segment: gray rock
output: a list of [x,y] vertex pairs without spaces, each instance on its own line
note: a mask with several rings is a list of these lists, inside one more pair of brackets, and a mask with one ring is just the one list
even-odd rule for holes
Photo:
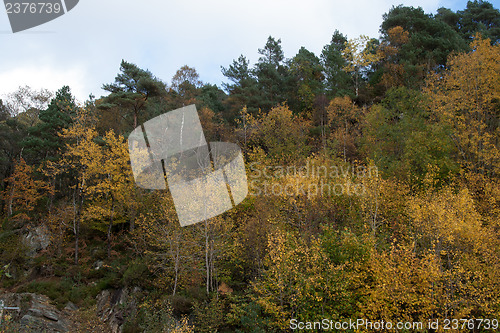
[[38,317],[42,317],[43,315],[43,313],[41,309],[37,308],[30,308],[29,310],[28,308],[27,314],[29,314],[31,316]]
[[39,319],[36,317],[27,314],[23,316],[20,321],[20,324],[27,327],[33,327],[37,324],[38,324]]
[[94,264],[94,269],[97,270],[101,269],[104,264],[104,262],[100,260],[98,262],[97,260]]
[[27,328],[34,329],[38,331],[45,332],[57,332],[62,333],[69,332],[70,328],[69,322],[64,320],[55,321],[49,321],[43,318],[36,317],[26,314],[21,319],[19,323]]
[[100,318],[100,319],[108,324],[112,333],[121,333],[123,328],[122,328],[126,318],[137,311],[137,305],[133,293],[127,288],[122,288],[124,289],[102,291],[97,297],[97,314]]
[[48,319],[54,321],[58,321],[60,320],[58,315],[54,312],[50,311],[46,310],[48,311],[43,312],[43,316]]
[[55,306],[51,305],[47,296],[30,293],[17,294],[13,293],[6,293],[4,294],[0,294],[0,299],[4,300],[7,305],[20,307],[20,310],[12,313],[14,320],[19,322],[23,326],[28,329],[33,330],[36,332],[55,333],[62,333],[69,332],[74,325],[72,321],[64,315],[64,313],[56,309]]
[[50,244],[50,235],[45,226],[39,226],[29,230],[27,234],[24,237],[24,243],[28,246],[29,250],[27,254],[30,258],[36,256],[37,252],[46,249]]
[[70,302],[68,302],[65,307],[64,310],[69,311],[74,311],[78,310],[78,308],[74,303]]

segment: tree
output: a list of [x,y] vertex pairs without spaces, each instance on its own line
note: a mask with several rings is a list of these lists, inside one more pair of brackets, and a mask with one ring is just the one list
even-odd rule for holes
[[500,133],[499,121],[500,99],[500,44],[491,45],[489,40],[483,40],[477,35],[471,44],[472,52],[453,55],[449,60],[449,68],[439,75],[434,75],[429,78],[426,93],[429,99],[429,109],[434,119],[444,127],[450,129],[447,136],[454,148],[452,157],[462,168],[463,181],[474,196],[477,209],[487,224],[496,224],[500,215],[500,194],[497,189],[500,172],[500,145],[499,141]]
[[460,18],[459,14],[454,12],[450,9],[442,7],[438,9],[435,18],[442,21],[447,24],[451,27],[456,31],[458,32],[459,28],[459,22]]
[[420,186],[429,170],[430,165],[435,166],[439,171],[434,174],[439,182],[445,182],[458,171],[456,164],[450,156],[452,149],[452,144],[448,137],[446,127],[431,120],[425,97],[420,92],[402,87],[390,89],[380,104],[372,106],[364,118],[363,133],[364,147],[366,152],[374,161],[384,175],[389,176],[395,176],[399,179],[405,179],[413,186]]
[[329,44],[324,46],[321,56],[321,61],[324,68],[326,81],[325,86],[327,94],[330,97],[344,96],[345,95],[352,94],[350,87],[351,79],[344,69],[346,65],[346,61],[342,55],[344,49],[347,41],[347,39],[343,34],[336,30],[335,31]]
[[208,108],[212,110],[219,116],[224,117],[226,109],[224,104],[227,98],[226,93],[216,85],[207,83],[201,87],[200,94],[197,99],[203,106]]
[[125,127],[122,129],[124,132],[136,128],[140,122],[145,121],[147,117],[145,113],[146,108],[151,99],[166,95],[166,85],[160,80],[155,77],[150,71],[141,69],[136,65],[122,60],[120,67],[121,72],[116,77],[114,83],[108,84],[104,84],[102,88],[111,93],[100,102],[99,107],[104,113],[115,108],[120,108],[118,113],[122,119],[126,122]]
[[79,250],[83,210],[87,199],[87,189],[90,179],[89,174],[96,173],[96,170],[89,169],[90,166],[100,169],[101,165],[97,163],[92,163],[95,157],[100,155],[99,145],[94,141],[97,136],[97,132],[94,127],[89,125],[94,123],[93,114],[85,109],[79,109],[75,121],[71,127],[62,130],[61,136],[66,142],[66,148],[60,159],[54,161],[50,160],[45,163],[42,170],[47,177],[55,178],[61,175],[71,175],[71,181],[68,186],[71,191],[70,197],[71,205],[73,210],[72,219],[72,231],[75,237],[74,256],[74,262],[77,266],[79,262]]
[[287,105],[283,104],[273,108],[266,114],[261,115],[256,121],[254,129],[250,140],[253,145],[259,146],[266,152],[270,159],[274,160],[275,162],[290,163],[298,159],[303,156],[308,152],[308,148],[306,144],[307,136],[307,131],[310,125],[308,121],[304,120],[299,117],[294,115]]
[[412,244],[393,243],[384,251],[373,251],[370,257],[370,268],[372,272],[373,285],[368,288],[367,293],[360,307],[362,312],[369,318],[376,320],[382,320],[386,322],[394,322],[402,320],[408,322],[427,322],[429,318],[446,318],[450,317],[439,312],[439,308],[443,303],[444,291],[441,284],[442,274],[436,264],[436,258],[427,252],[417,255]]
[[257,296],[256,301],[272,319],[274,329],[286,329],[290,324],[290,318],[296,318],[302,315],[305,309],[313,307],[323,300],[320,286],[324,280],[319,273],[323,267],[328,267],[330,271],[334,271],[328,265],[328,261],[322,257],[324,255],[316,243],[310,247],[300,238],[289,232],[279,231],[268,236],[268,252],[265,262],[265,269],[261,278],[255,281],[252,286]]
[[169,95],[173,95],[177,105],[176,107],[181,107],[185,105],[193,104],[200,93],[200,89],[203,84],[199,78],[199,74],[197,73],[196,69],[186,65],[177,70],[172,79],[171,90]]
[[293,232],[285,230],[277,230],[268,236],[267,245],[268,249],[264,264],[262,275],[252,283],[253,295],[254,300],[270,318],[271,323],[268,331],[283,330],[290,328],[290,318],[295,318],[299,321],[306,322],[313,322],[324,313],[328,313],[332,321],[336,321],[355,316],[358,304],[357,294],[362,293],[364,274],[362,268],[367,244],[363,244],[353,235],[342,235],[339,241],[335,243],[335,235],[330,229],[326,228],[324,237],[314,238],[309,241]]
[[497,291],[498,285],[498,232],[480,222],[482,218],[475,208],[475,203],[470,192],[465,188],[458,190],[447,186],[437,193],[431,189],[409,199],[408,212],[410,219],[411,232],[414,241],[413,252],[420,256],[424,254],[432,258],[431,264],[435,267],[430,270],[438,274],[438,279],[428,286],[430,290],[424,293],[428,295],[437,294],[439,302],[439,307],[434,307],[435,317],[451,317],[460,318],[469,316],[473,313],[479,315],[495,312],[500,301]]
[[0,99],[0,121],[4,121],[11,117],[10,111],[4,103],[2,99]]
[[318,57],[313,53],[302,47],[297,54],[290,62],[290,68],[289,70],[295,82],[295,86],[294,91],[296,92],[297,106],[296,110],[306,114],[312,112],[314,108],[314,103],[317,96],[323,93],[323,74],[324,70]]
[[382,70],[383,72],[380,82],[386,90],[390,89],[392,87],[405,86],[411,86],[412,79],[412,72],[407,70],[401,60],[400,52],[402,47],[409,41],[409,33],[399,26],[388,29],[386,40],[385,38],[378,49],[379,57],[383,64]]
[[[409,7],[401,5],[391,8],[389,12],[383,15],[383,21],[380,29],[384,39],[388,40],[388,31],[392,28],[399,26],[409,33],[409,40],[400,50],[401,61],[413,71],[419,69],[425,73],[446,64],[447,55],[454,51],[462,51],[468,48],[466,43],[456,31],[446,23],[426,13],[420,8]],[[416,69],[412,69],[415,65]]]
[[259,107],[266,111],[287,100],[291,82],[283,51],[281,45],[281,39],[277,40],[270,36],[269,36],[265,46],[263,49],[259,49],[258,52],[261,55],[254,69],[255,76],[257,77],[259,90]]
[[336,144],[336,148],[342,152],[344,162],[347,162],[347,156],[355,156],[357,135],[360,135],[360,130],[358,124],[361,117],[361,109],[355,105],[353,101],[347,96],[343,97],[337,97],[332,100],[327,108],[328,116],[328,122],[332,130],[332,139]]
[[185,65],[178,69],[172,79],[171,87],[180,94],[182,95],[183,85],[189,85],[197,89],[201,87],[203,83],[199,78],[199,74],[197,73],[196,69]]
[[56,159],[60,153],[64,148],[64,144],[63,139],[58,135],[62,130],[70,127],[76,114],[77,107],[74,99],[68,86],[64,86],[56,92],[56,96],[51,101],[47,109],[40,111],[39,118],[41,122],[28,129],[29,136],[23,140],[22,145],[26,149],[26,153],[35,161],[41,161],[49,159]]
[[450,136],[457,151],[459,160],[466,169],[481,174],[497,177],[500,173],[500,144],[498,140],[500,130],[499,123],[500,79],[500,45],[491,45],[489,40],[482,39],[478,36],[471,44],[472,52],[451,56],[449,60],[449,68],[442,73],[431,76],[428,81],[428,86],[426,90],[430,103],[430,110],[436,119],[452,129]]
[[[5,102],[5,106],[9,112],[12,116],[16,116],[22,113],[26,113],[30,110],[38,110],[35,114],[37,116],[39,111],[46,109],[49,103],[54,96],[53,93],[46,89],[35,90],[28,86],[23,86],[25,87],[20,87],[14,92],[7,95]],[[32,121],[36,121],[33,118]]]
[[134,220],[137,209],[134,196],[135,190],[135,184],[129,162],[129,156],[128,147],[123,137],[119,135],[117,136],[112,130],[107,132],[103,140],[105,145],[101,147],[87,140],[97,140],[96,131],[88,133],[96,136],[92,137],[88,137],[83,143],[90,147],[73,147],[81,150],[92,149],[93,153],[92,157],[84,160],[86,172],[85,194],[89,203],[83,212],[85,220],[96,229],[106,233],[108,259],[111,255],[111,242],[113,225],[129,222],[133,225],[133,220],[129,221],[125,218],[127,212],[131,213]]
[[28,222],[33,218],[29,215],[34,209],[39,200],[53,190],[45,181],[35,179],[34,170],[32,166],[27,165],[23,158],[15,162],[12,175],[6,179],[8,186],[2,194],[2,199],[7,202],[7,214],[12,221],[24,223]]
[[188,228],[181,228],[177,221],[174,207],[171,196],[166,193],[155,193],[157,205],[152,206],[148,212],[138,218],[137,230],[134,234],[134,238],[139,242],[139,246],[144,252],[149,254],[154,258],[155,262],[152,269],[159,272],[156,283],[162,289],[168,290],[174,296],[181,287],[190,287],[189,277],[197,273],[196,260],[195,254],[201,249],[195,240],[192,229]]
[[345,47],[342,54],[346,62],[344,70],[352,75],[354,81],[355,91],[355,96],[358,97],[359,93],[360,82],[365,72],[370,65],[378,60],[378,56],[375,51],[375,40],[371,39],[367,36],[363,35],[356,39],[351,39],[346,42]]
[[229,96],[225,103],[228,105],[229,112],[226,118],[230,121],[234,121],[237,112],[246,106],[251,114],[256,114],[259,109],[259,101],[257,80],[249,66],[249,62],[242,54],[237,60],[233,60],[232,64],[227,68],[222,67],[222,74],[229,79],[233,83],[223,83],[224,89],[228,92]]
[[492,6],[493,5],[487,1],[479,0],[467,1],[467,9],[457,12],[459,19],[457,23],[460,32],[467,41],[472,41],[475,35],[478,33],[485,39],[490,39],[491,43],[494,44],[500,41],[500,11]]
[[15,161],[19,159],[23,149],[20,144],[27,136],[27,130],[26,125],[18,121],[17,117],[11,117],[10,114],[5,107],[2,112],[2,108],[0,105],[0,112],[4,120],[0,120],[0,192],[4,190],[6,185],[4,179],[9,177],[12,173]]

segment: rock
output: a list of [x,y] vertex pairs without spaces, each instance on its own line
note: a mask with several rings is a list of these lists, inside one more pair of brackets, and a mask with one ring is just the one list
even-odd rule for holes
[[28,246],[29,250],[27,254],[30,257],[35,257],[38,251],[45,250],[50,244],[50,235],[45,226],[39,226],[29,230],[27,234],[24,237],[24,243]]
[[48,310],[43,313],[43,315],[44,317],[50,320],[54,321],[58,321],[60,320],[57,314],[51,311]]
[[16,306],[20,308],[20,310],[10,312],[14,321],[18,321],[22,326],[34,329],[38,332],[54,333],[57,332],[61,333],[68,332],[74,327],[74,323],[64,315],[64,313],[56,309],[56,307],[50,304],[48,297],[41,295],[30,293],[14,294],[16,293],[6,293],[0,295],[0,299],[4,300],[5,304],[8,306]]
[[70,302],[68,302],[65,307],[64,310],[69,311],[74,311],[78,310],[78,308],[74,303]]
[[43,332],[61,332],[59,333],[69,332],[70,328],[69,322],[61,321],[48,321],[43,318],[36,317],[26,314],[21,318],[20,323],[23,326]]
[[37,317],[41,317],[43,316],[43,312],[39,309],[35,308],[32,308],[28,309],[27,313],[32,316]]
[[97,270],[101,269],[103,267],[104,263],[104,262],[100,260],[94,263],[94,269]]
[[27,327],[31,327],[38,326],[38,321],[37,317],[32,316],[28,314],[27,314],[23,316],[20,321],[20,324]]
[[102,317],[103,313],[106,310],[104,309],[109,307],[110,291],[108,290],[104,290],[96,297],[97,299],[97,312],[98,316]]
[[137,305],[134,297],[126,287],[121,289],[113,290],[103,290],[97,297],[97,314],[101,320],[107,323],[111,329],[111,332],[116,333],[121,333],[125,319],[133,313],[137,311]]

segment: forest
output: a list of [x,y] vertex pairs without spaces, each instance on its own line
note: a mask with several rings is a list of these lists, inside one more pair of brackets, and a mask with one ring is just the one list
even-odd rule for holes
[[[102,86],[107,95],[77,103],[68,85],[55,92],[22,87],[0,100],[0,299],[20,309],[2,313],[0,332],[287,332],[299,329],[359,332],[378,331],[372,324],[339,328],[333,324],[346,322],[423,323],[423,327],[404,327],[397,331],[443,332],[447,330],[485,332],[498,329],[500,317],[500,11],[487,1],[475,0],[459,11],[440,7],[435,14],[402,4],[388,9],[382,20],[379,37],[347,36],[336,30],[319,55],[302,47],[292,58],[285,57],[280,38],[268,36],[254,65],[243,55],[220,68],[228,82],[221,85],[203,82],[195,68],[185,65],[167,82],[126,59],[117,65],[117,75]],[[236,142],[243,152],[249,189],[248,197],[233,209],[211,219],[181,228],[169,190],[146,190],[135,185],[127,141],[130,132],[148,120],[169,111],[195,103],[207,141]],[[37,318],[32,302],[43,297],[50,314]]]

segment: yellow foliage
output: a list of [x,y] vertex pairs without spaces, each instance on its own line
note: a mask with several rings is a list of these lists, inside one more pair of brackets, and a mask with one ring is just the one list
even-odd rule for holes
[[482,225],[480,216],[475,209],[473,200],[467,189],[462,189],[456,192],[448,187],[437,193],[427,193],[413,198],[409,201],[408,210],[414,240],[416,244],[415,251],[417,255],[434,256],[434,262],[440,273],[440,280],[436,282],[442,292],[441,306],[445,309],[444,314],[452,314],[458,318],[470,316],[478,311],[484,314],[494,314],[500,303],[500,298],[497,292],[499,286],[500,270],[500,244],[498,240],[498,233],[492,228]]
[[491,45],[489,41],[476,36],[471,45],[472,51],[468,53],[462,53],[451,56],[448,61],[449,68],[442,73],[431,75],[427,82],[427,87],[425,91],[429,99],[431,111],[435,118],[452,128],[451,136],[461,161],[467,169],[479,173],[500,176],[500,136],[499,115],[498,111],[500,106],[500,44]]
[[14,171],[10,177],[6,179],[7,187],[0,196],[4,200],[7,202],[8,215],[12,221],[26,222],[31,220],[29,213],[33,211],[37,202],[45,195],[53,193],[53,189],[47,182],[40,180],[35,180],[33,176],[34,172],[33,167],[27,164],[22,157],[20,160],[14,163]]

